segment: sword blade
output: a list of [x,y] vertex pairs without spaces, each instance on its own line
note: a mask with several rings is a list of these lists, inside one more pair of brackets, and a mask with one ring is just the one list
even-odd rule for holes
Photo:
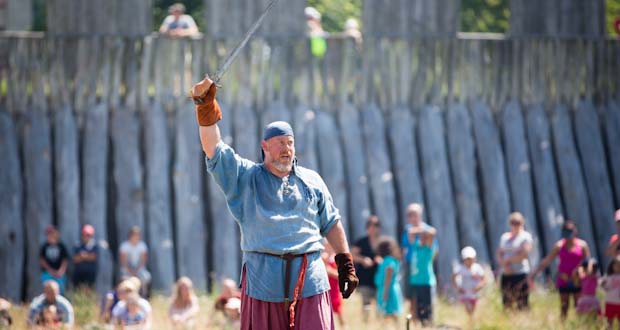
[[257,19],[246,33],[238,44],[228,56],[223,63],[218,69],[211,79],[217,85],[219,85],[219,82],[241,51],[255,33],[271,10],[279,0],[272,0],[265,9],[259,18]]

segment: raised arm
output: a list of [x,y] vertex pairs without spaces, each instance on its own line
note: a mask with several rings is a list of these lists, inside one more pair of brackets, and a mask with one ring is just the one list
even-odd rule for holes
[[215,98],[217,88],[209,78],[206,78],[194,85],[190,91],[190,95],[196,105],[196,116],[199,127],[200,138],[203,150],[209,159],[213,158],[217,145],[221,139],[220,131],[216,123],[222,118],[221,110]]

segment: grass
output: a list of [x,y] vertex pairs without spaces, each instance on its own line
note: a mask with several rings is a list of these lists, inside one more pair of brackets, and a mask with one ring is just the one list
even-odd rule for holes
[[[553,292],[540,290],[533,293],[530,297],[531,311],[522,313],[504,313],[498,291],[490,287],[484,294],[478,305],[476,312],[471,322],[461,305],[453,303],[445,299],[440,299],[435,306],[435,324],[437,329],[478,329],[482,330],[505,329],[605,329],[607,324],[601,319],[590,319],[577,316],[572,309],[566,322],[562,325],[559,315],[559,299],[557,293]],[[76,329],[105,329],[96,323],[98,315],[98,297],[82,292],[68,296],[74,304],[76,323]],[[369,316],[369,322],[364,322],[361,316],[361,299],[360,295],[355,295],[350,299],[345,301],[344,307],[348,330],[365,329],[374,329],[389,330],[391,324],[373,314]],[[203,295],[199,297],[201,309],[198,319],[198,329],[222,329],[223,319],[220,314],[213,311],[214,296]],[[155,295],[151,300],[154,312],[153,319],[153,330],[169,329],[167,314],[168,298],[161,295]],[[14,307],[11,312],[14,320],[14,329],[26,329],[25,319],[27,314],[28,305]],[[396,326],[392,326],[393,329],[405,329],[405,320],[403,315]],[[336,323],[336,329],[341,329]]]

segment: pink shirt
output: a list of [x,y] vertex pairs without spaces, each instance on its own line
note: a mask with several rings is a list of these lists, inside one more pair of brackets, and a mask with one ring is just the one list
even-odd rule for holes
[[620,275],[616,274],[610,275],[605,276],[604,281],[604,288],[606,292],[605,299],[605,303],[620,305]]
[[567,281],[566,278],[570,279],[572,275],[574,270],[580,265],[584,257],[584,252],[582,247],[577,243],[577,239],[574,240],[573,245],[569,250],[566,246],[566,241],[567,240],[563,239],[562,246],[559,252],[559,257],[558,274],[556,282],[557,287],[563,287],[571,285],[573,281]]
[[591,275],[587,275],[581,279],[581,295],[595,296],[598,283],[598,276],[597,274],[593,274]]

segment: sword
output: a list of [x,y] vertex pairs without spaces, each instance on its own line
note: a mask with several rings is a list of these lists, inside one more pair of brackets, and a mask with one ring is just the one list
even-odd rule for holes
[[207,73],[206,77],[211,79],[217,87],[220,87],[219,83],[222,77],[226,72],[239,54],[244,47],[252,37],[260,26],[266,17],[279,0],[271,0],[271,1],[257,20],[253,24],[250,28],[245,34],[238,44],[228,56],[212,77],[212,79]]

